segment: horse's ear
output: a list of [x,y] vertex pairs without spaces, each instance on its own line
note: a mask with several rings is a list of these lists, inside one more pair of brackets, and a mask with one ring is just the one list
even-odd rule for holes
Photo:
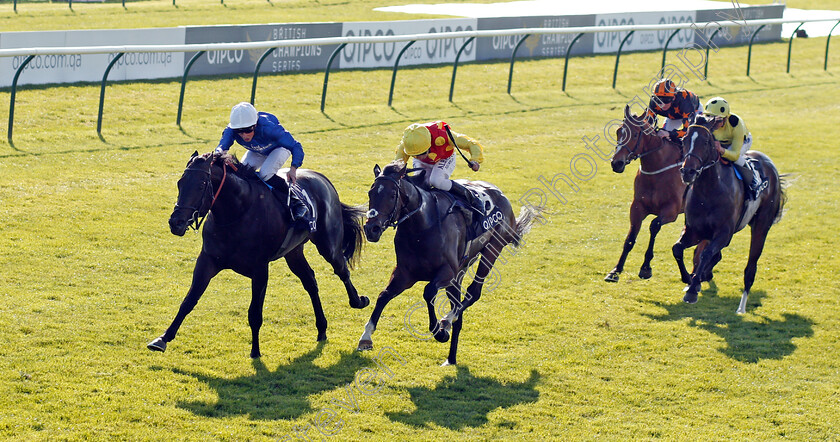
[[624,111],[624,115],[625,119],[632,119],[633,117],[631,113],[630,114],[630,109],[629,105],[625,105]]
[[375,178],[376,177],[378,177],[380,175],[381,171],[380,165],[376,164],[373,170]]
[[198,151],[197,150],[191,155],[191,159],[199,155]]

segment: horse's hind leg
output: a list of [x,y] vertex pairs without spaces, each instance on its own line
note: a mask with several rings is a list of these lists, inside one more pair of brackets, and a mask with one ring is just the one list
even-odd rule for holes
[[213,262],[210,258],[203,253],[200,253],[197,259],[192,278],[192,282],[187,294],[181,304],[179,310],[174,319],[163,335],[155,339],[147,344],[147,348],[154,351],[165,351],[168,343],[174,339],[178,330],[186,317],[194,308],[207,287],[210,281],[220,270]]
[[739,305],[736,313],[741,315],[745,313],[747,299],[754,281],[757,269],[757,262],[763,251],[767,235],[769,231],[769,226],[764,226],[756,225],[751,228],[751,236],[749,256],[748,262],[744,272],[744,287]]
[[[353,308],[362,309],[370,304],[369,298],[365,296],[359,296],[357,291],[350,279],[350,273],[347,262],[337,246],[329,254],[321,253],[331,265],[335,275],[337,275],[343,283],[347,292],[349,300],[349,305]],[[320,247],[318,252],[321,252]]]
[[630,211],[630,229],[624,243],[623,250],[618,262],[613,270],[605,277],[605,281],[610,282],[618,282],[619,276],[623,271],[626,259],[635,244],[636,239],[641,227],[642,222],[646,216],[638,206],[634,202]]
[[326,336],[327,322],[320,300],[317,282],[315,278],[314,272],[308,263],[303,252],[303,244],[288,253],[285,257],[287,264],[290,269],[300,280],[304,288],[310,297],[312,304],[316,320],[315,324],[318,332],[317,341],[321,341],[326,340]]
[[461,329],[462,329],[463,317],[463,311],[455,321],[452,325],[450,348],[448,356],[446,361],[441,366],[455,365],[457,362],[457,351]]

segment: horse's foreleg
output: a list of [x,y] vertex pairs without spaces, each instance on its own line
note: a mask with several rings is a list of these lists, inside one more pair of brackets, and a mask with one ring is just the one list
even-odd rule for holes
[[651,262],[654,256],[654,246],[656,237],[662,226],[675,221],[678,214],[678,208],[675,206],[662,211],[659,216],[656,216],[651,222],[649,229],[650,235],[648,247],[645,253],[644,260],[639,272],[639,277],[642,279],[649,279],[652,275]]
[[678,265],[682,282],[689,284],[691,281],[691,276],[686,269],[683,258],[684,256],[684,250],[697,244],[699,240],[696,236],[693,230],[686,226],[683,230],[677,242],[672,247],[672,253]]
[[731,231],[725,228],[715,235],[702,250],[694,272],[691,276],[690,284],[685,290],[686,293],[683,299],[686,303],[693,304],[697,302],[703,276],[710,272],[714,264],[716,264],[715,257],[721,253],[722,248],[726,246],[730,242],[732,235]]
[[635,203],[631,205],[630,216],[630,229],[624,243],[623,250],[618,262],[613,270],[605,277],[605,281],[610,282],[616,282],[619,280],[619,276],[622,272],[628,255],[633,248],[642,223],[642,222],[647,215],[642,213],[642,209]]
[[360,338],[357,349],[358,351],[371,350],[373,349],[372,337],[385,306],[395,297],[407,289],[413,286],[417,279],[410,278],[399,266],[392,272],[391,279],[385,289],[379,295],[369,320],[365,326],[364,332]]
[[252,334],[252,348],[250,354],[251,358],[259,358],[261,355],[259,341],[259,333],[263,320],[263,309],[268,277],[268,263],[266,263],[263,268],[256,269],[251,277],[252,283],[252,297],[248,312],[248,321]]
[[194,308],[206,289],[210,280],[221,270],[212,262],[214,261],[203,253],[199,253],[193,273],[191,285],[185,298],[181,304],[179,310],[174,319],[163,335],[155,339],[147,344],[147,348],[154,351],[165,351],[168,343],[174,339],[178,330],[186,317]]
[[327,321],[320,300],[318,287],[314,272],[305,257],[302,244],[288,253],[285,257],[288,266],[293,273],[298,277],[309,296],[312,304],[315,316],[315,323],[317,331],[317,341],[322,341],[326,340]]

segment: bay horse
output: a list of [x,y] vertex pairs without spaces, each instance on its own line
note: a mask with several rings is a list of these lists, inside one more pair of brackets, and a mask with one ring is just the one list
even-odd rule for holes
[[[720,251],[729,244],[734,234],[748,224],[751,228],[750,254],[744,273],[744,286],[737,314],[745,313],[747,299],[755,278],[757,262],[762,252],[769,229],[781,219],[786,199],[784,175],[780,175],[770,158],[759,151],[750,150],[745,155],[757,160],[762,175],[768,179],[768,186],[755,201],[748,201],[746,205],[744,185],[731,164],[724,164],[715,147],[712,132],[723,124],[723,117],[708,117],[700,115],[689,128],[684,141],[687,151],[681,170],[681,178],[689,187],[686,197],[685,228],[672,250],[680,270],[682,281],[687,284],[684,301],[691,304],[697,303],[701,280],[700,275],[711,270],[721,259]],[[694,273],[689,275],[683,263],[683,251],[702,240],[709,240],[707,245],[700,255]]]
[[358,257],[362,243],[361,222],[364,210],[341,203],[333,184],[323,175],[312,170],[298,169],[298,182],[312,198],[317,219],[317,229],[313,234],[306,229],[293,229],[284,193],[282,200],[255,175],[253,168],[243,165],[229,154],[211,153],[200,155],[195,151],[178,182],[178,199],[169,221],[170,230],[174,235],[183,236],[188,227],[199,228],[206,215],[206,221],[202,232],[203,246],[197,258],[190,287],[173,321],[164,334],[146,345],[150,350],[165,351],[168,342],[172,341],[186,316],[193,310],[212,278],[225,268],[251,279],[252,289],[248,320],[252,335],[251,358],[260,358],[259,331],[263,321],[262,312],[271,261],[284,257],[291,272],[300,279],[312,302],[318,341],[326,340],[327,322],[321,304],[315,275],[304,255],[304,242],[311,241],[344,284],[352,308],[363,308],[369,304],[369,298],[358,295],[350,279],[349,269]]
[[[490,229],[470,240],[467,231],[475,214],[468,209],[457,208],[455,199],[449,192],[426,189],[414,183],[407,173],[412,171],[401,161],[396,161],[381,169],[378,164],[373,169],[375,178],[369,192],[369,209],[364,227],[365,236],[369,242],[377,242],[386,228],[395,227],[396,266],[385,289],[379,294],[372,313],[358,344],[358,351],[373,349],[372,335],[387,303],[419,281],[427,281],[423,295],[429,314],[429,330],[440,343],[451,339],[449,353],[444,365],[456,365],[457,347],[463,319],[463,312],[480,298],[484,282],[504,247],[509,244],[519,246],[541,209],[523,209],[516,219],[510,202],[496,186],[482,181],[470,181],[466,186],[481,190],[489,197],[493,206],[483,223]],[[441,289],[445,289],[453,309],[437,323],[434,307],[435,297]],[[466,272],[476,259],[480,259],[474,278],[461,301],[461,284]]]
[[634,180],[634,196],[630,209],[630,229],[625,240],[622,253],[616,266],[604,279],[608,282],[618,282],[619,276],[623,271],[626,258],[634,246],[643,221],[649,215],[655,215],[649,226],[650,238],[644,261],[639,272],[639,278],[647,279],[652,276],[651,262],[653,258],[655,238],[663,225],[673,222],[684,210],[684,197],[686,185],[682,182],[678,168],[682,165],[682,145],[663,139],[656,135],[656,130],[645,118],[631,114],[629,106],[625,106],[623,122],[616,132],[618,145],[611,161],[613,172],[622,173],[627,164],[638,158],[641,164]]

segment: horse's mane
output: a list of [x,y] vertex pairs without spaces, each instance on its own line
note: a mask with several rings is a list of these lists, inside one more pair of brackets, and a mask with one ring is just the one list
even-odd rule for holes
[[381,175],[391,175],[396,174],[402,171],[406,167],[406,163],[400,159],[396,159],[390,163],[385,166],[382,170]]
[[214,164],[220,161],[230,166],[236,176],[245,180],[258,179],[255,170],[252,166],[241,163],[235,155],[225,152],[223,153],[211,153],[209,156],[211,157]]
[[[417,169],[407,169],[405,172],[405,177],[406,181],[412,184],[416,187],[423,190],[432,191],[432,189],[426,182],[424,178],[426,171]],[[396,159],[390,163],[382,170],[381,174],[387,176],[400,174],[406,166],[406,163],[400,159]],[[419,172],[409,176],[408,173],[419,171]]]

